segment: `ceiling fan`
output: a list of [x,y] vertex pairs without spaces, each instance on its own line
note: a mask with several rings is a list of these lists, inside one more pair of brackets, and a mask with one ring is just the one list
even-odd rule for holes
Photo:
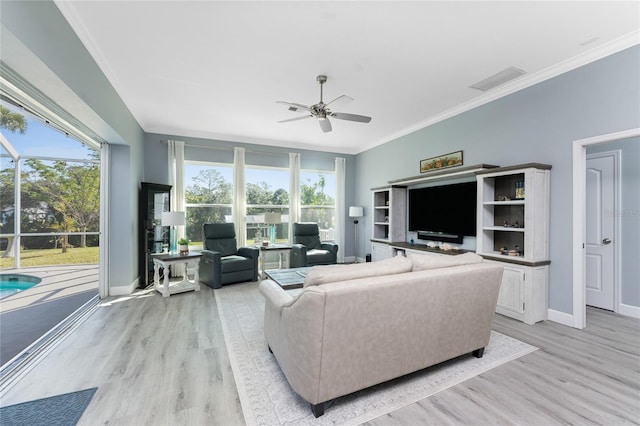
[[320,85],[320,102],[310,106],[294,103],[282,101],[277,101],[277,103],[288,106],[290,111],[298,112],[299,111],[308,113],[308,115],[277,121],[280,123],[289,122],[314,117],[318,120],[320,127],[324,133],[329,132],[333,129],[328,117],[345,120],[366,123],[371,122],[371,117],[348,113],[334,112],[329,109],[329,105],[345,104],[354,100],[347,95],[342,95],[326,104],[323,101],[323,86],[327,79],[327,75],[318,75],[317,80]]

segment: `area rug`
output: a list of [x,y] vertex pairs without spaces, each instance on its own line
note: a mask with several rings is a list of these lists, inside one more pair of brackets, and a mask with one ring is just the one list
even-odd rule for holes
[[0,408],[0,424],[3,426],[48,426],[52,425],[61,426],[75,426],[79,420],[98,388],[88,389],[26,402]]
[[[309,404],[297,395],[290,387],[273,356],[268,350],[263,331],[264,317],[264,300],[255,282],[226,286],[214,292],[224,336],[246,423],[252,425],[354,425],[362,423],[420,400],[505,363],[532,352],[538,348],[515,339],[493,331],[489,345],[480,359],[470,356],[461,357],[420,371],[328,402],[323,416],[316,418],[312,415]],[[302,290],[292,290],[296,293]]]

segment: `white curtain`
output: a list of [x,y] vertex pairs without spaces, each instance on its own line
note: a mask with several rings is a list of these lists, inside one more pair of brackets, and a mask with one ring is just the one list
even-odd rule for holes
[[344,263],[345,237],[345,223],[346,209],[345,205],[346,163],[345,158],[340,157],[336,157],[335,162],[336,190],[335,213],[335,241],[338,246],[337,261],[339,263]]
[[290,170],[289,193],[289,242],[293,243],[293,224],[300,221],[300,154],[296,153],[289,153],[289,166]]
[[235,227],[238,246],[242,246],[246,245],[246,207],[245,184],[245,149],[241,147],[234,147],[233,190],[233,195],[232,216]]
[[[184,171],[184,142],[169,140],[168,145],[169,182],[172,187],[171,191],[170,210],[184,212],[185,208]],[[185,236],[185,227],[178,227],[178,239]]]
[[[185,212],[184,168],[184,141],[168,140],[168,151],[169,183],[171,186],[170,207],[170,211],[179,212]],[[184,265],[175,265],[171,267],[171,276],[174,277],[182,276]],[[186,226],[177,226],[176,241],[185,236],[185,230]]]

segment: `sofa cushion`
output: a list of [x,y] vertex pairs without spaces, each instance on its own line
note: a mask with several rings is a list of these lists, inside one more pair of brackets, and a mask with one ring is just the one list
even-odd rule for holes
[[480,263],[484,260],[482,257],[474,253],[469,252],[464,254],[454,255],[441,255],[437,256],[431,255],[410,255],[406,257],[411,261],[413,266],[412,271],[416,271],[433,269],[444,268],[468,264]]
[[314,266],[308,272],[303,283],[303,287],[318,285],[360,278],[396,274],[408,272],[412,270],[413,264],[410,260],[403,256],[398,256],[375,262],[344,265],[336,265]]

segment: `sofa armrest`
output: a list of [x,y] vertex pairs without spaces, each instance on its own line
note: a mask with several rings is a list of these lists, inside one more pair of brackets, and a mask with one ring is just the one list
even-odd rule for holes
[[290,268],[304,267],[308,266],[307,253],[307,249],[305,245],[299,244],[293,244],[290,254]]
[[259,290],[265,299],[266,303],[271,305],[277,312],[281,312],[283,308],[291,305],[295,299],[274,281],[266,279],[268,280],[262,280],[259,286]]

